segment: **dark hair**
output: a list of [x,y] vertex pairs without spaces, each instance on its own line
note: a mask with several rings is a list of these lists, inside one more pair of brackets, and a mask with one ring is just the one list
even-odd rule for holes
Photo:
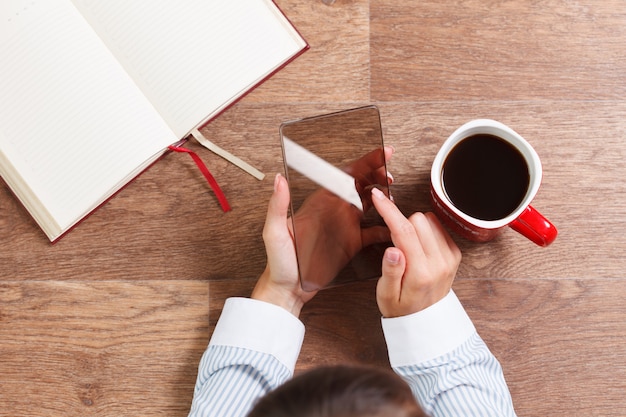
[[408,385],[404,380],[390,370],[375,367],[353,366],[331,366],[317,368],[299,375],[259,399],[248,417],[389,417],[419,417],[426,416],[419,406]]

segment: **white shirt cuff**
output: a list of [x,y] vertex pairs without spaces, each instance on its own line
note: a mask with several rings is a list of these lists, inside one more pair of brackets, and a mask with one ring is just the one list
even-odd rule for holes
[[394,318],[382,318],[382,326],[388,348],[390,363],[394,367],[419,364],[436,358],[450,352],[462,344],[476,332],[475,327],[452,289],[447,296],[438,302],[423,310],[410,315]]
[[268,354],[273,356],[293,372],[303,341],[305,330],[303,323],[297,318],[286,310],[278,306],[261,301],[247,298],[231,298],[227,299],[210,341],[209,345],[217,345],[238,347]]

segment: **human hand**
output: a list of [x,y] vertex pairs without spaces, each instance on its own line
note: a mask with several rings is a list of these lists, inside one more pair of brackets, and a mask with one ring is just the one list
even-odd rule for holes
[[279,174],[275,177],[273,194],[270,199],[263,232],[263,238],[265,245],[267,257],[267,264],[252,293],[251,298],[271,303],[282,307],[298,317],[303,305],[315,296],[316,292],[304,292],[300,286],[294,241],[291,229],[291,222],[288,217],[290,198],[289,190],[286,179]]
[[360,250],[372,244],[390,241],[389,229],[384,226],[375,226],[363,228],[361,223],[365,214],[372,205],[370,189],[374,184],[384,184],[389,180],[385,164],[392,156],[394,148],[386,147],[368,153],[343,169],[355,179],[355,187],[361,196],[363,211],[323,188],[316,191],[307,198],[294,216],[295,240],[297,247],[298,258],[304,289],[314,291],[325,287]]
[[380,190],[372,189],[374,205],[391,231],[391,239],[395,246],[387,249],[382,262],[382,275],[377,284],[377,302],[382,315],[387,318],[408,315],[422,310],[444,298],[450,290],[461,259],[461,252],[457,246],[433,213],[415,213],[407,219],[394,204]]

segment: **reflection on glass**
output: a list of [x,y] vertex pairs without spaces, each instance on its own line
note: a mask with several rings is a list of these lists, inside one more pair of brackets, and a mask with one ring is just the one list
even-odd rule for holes
[[301,284],[304,290],[312,291],[349,282],[379,277],[383,251],[390,244],[379,242],[384,223],[372,207],[370,195],[371,187],[376,186],[388,194],[388,186],[379,111],[374,105],[285,123],[280,126],[286,175],[290,186],[292,222]]

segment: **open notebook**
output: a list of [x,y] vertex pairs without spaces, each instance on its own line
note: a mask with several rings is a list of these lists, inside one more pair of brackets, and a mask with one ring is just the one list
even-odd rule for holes
[[5,181],[51,240],[55,240],[113,195],[166,152],[169,146],[188,136],[196,128],[204,124],[309,47],[274,3],[269,0],[208,1],[204,0],[106,0],[3,0],[0,10],[0,173]]

